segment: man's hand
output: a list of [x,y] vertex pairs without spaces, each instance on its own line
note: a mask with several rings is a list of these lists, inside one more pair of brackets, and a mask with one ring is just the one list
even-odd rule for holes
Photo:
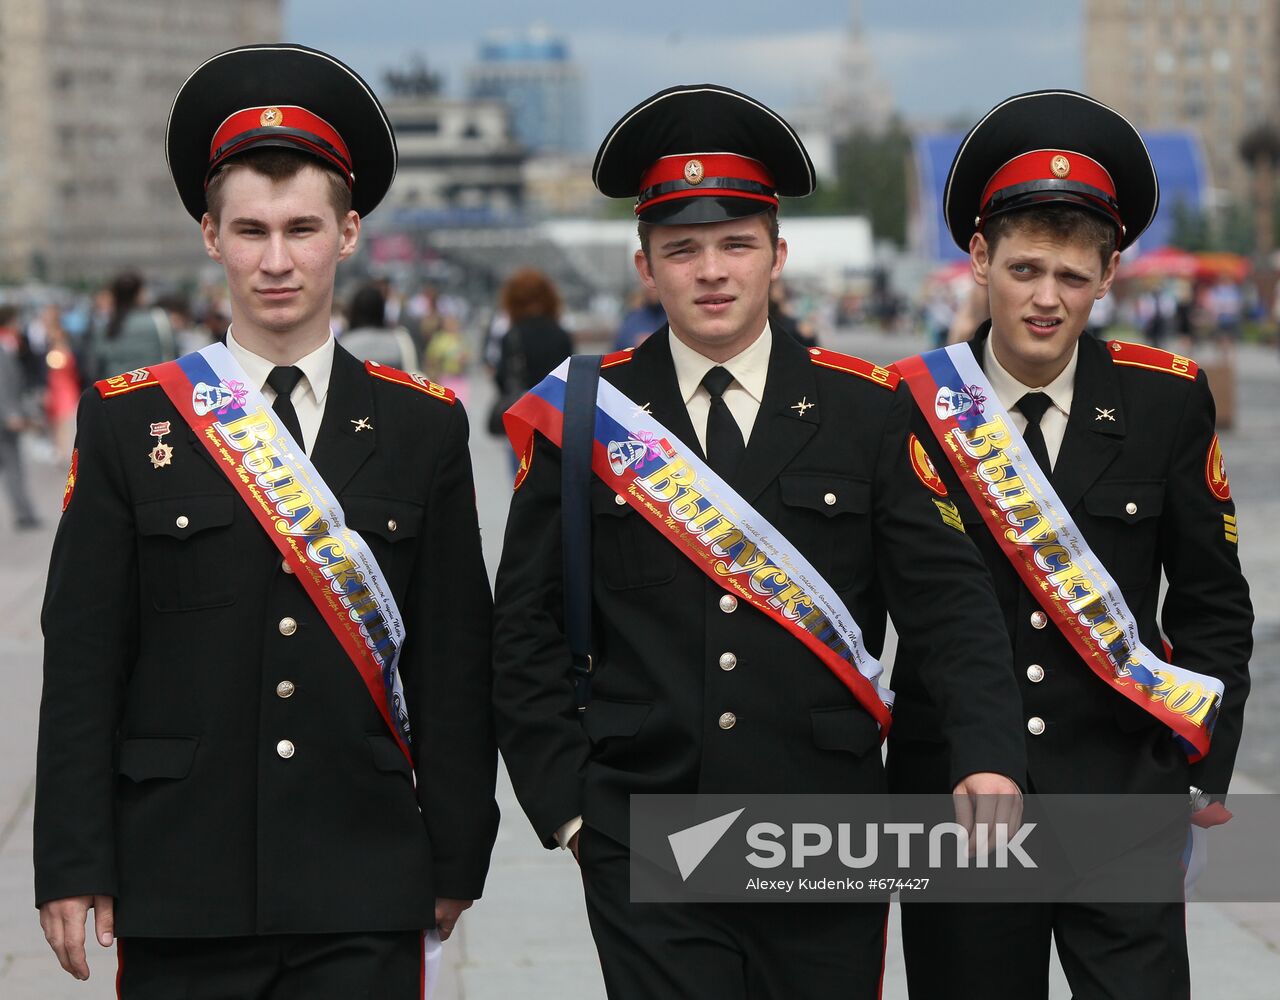
[[63,969],[79,980],[87,980],[90,974],[85,951],[85,932],[88,909],[93,908],[96,937],[102,947],[110,947],[114,939],[114,901],[111,896],[87,895],[50,901],[40,906],[40,923],[49,944]]
[[980,826],[986,826],[986,844],[995,844],[995,826],[1005,824],[1007,837],[1012,838],[1021,825],[1023,804],[1021,793],[1016,783],[1004,775],[988,772],[976,772],[964,778],[952,789],[957,823],[964,827],[970,838],[970,856],[976,852],[975,830]]
[[447,940],[451,935],[462,912],[473,905],[473,900],[462,900],[438,897],[435,906],[435,917],[437,930],[441,941]]

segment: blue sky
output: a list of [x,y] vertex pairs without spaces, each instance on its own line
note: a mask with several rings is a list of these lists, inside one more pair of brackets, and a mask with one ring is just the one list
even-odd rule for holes
[[[461,94],[464,68],[474,60],[477,44],[487,30],[525,27],[536,19],[566,38],[585,75],[587,130],[592,145],[623,112],[653,92],[678,83],[717,82],[749,93],[782,111],[820,92],[824,78],[834,75],[852,4],[846,0],[736,0],[731,4],[693,0],[661,5],[574,0],[538,4],[501,0],[453,0],[448,4],[403,0],[285,0],[285,39],[332,51],[380,87],[382,70],[417,54],[444,74],[451,92]],[[971,120],[1012,93],[1047,87],[1083,88],[1082,0],[1060,0],[1052,4],[1010,4],[986,0],[862,0],[864,32],[882,76],[908,119],[934,121],[955,117]]]

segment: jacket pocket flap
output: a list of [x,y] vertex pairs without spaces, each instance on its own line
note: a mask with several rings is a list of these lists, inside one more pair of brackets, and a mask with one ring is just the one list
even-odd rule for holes
[[183,540],[206,529],[232,524],[236,499],[230,495],[195,495],[180,497],[170,497],[140,502],[135,505],[135,516],[139,533],[152,536],[161,535]]
[[640,729],[652,709],[652,703],[611,701],[600,699],[593,699],[583,714],[583,727],[589,738],[595,743],[609,737],[633,737]]
[[620,501],[620,495],[610,490],[592,488],[590,495],[592,514],[619,517],[632,513],[632,507],[624,500]]
[[420,532],[423,515],[423,506],[409,501],[378,497],[348,496],[342,498],[341,502],[348,526],[361,534],[371,534],[392,542],[416,537]]
[[879,729],[874,719],[860,705],[834,708],[814,709],[811,713],[814,742],[818,748],[845,751],[858,755],[864,754],[878,743]]
[[829,516],[846,513],[866,513],[870,506],[870,481],[842,476],[817,473],[791,473],[779,476],[781,499],[785,505],[815,510]]
[[190,771],[199,740],[194,737],[143,737],[126,739],[121,743],[117,773],[136,782],[159,778],[174,779],[185,778]]
[[374,765],[377,770],[387,772],[401,772],[407,774],[411,773],[410,763],[394,739],[388,736],[376,735],[368,735],[367,740]]
[[1116,481],[1096,483],[1083,498],[1085,508],[1091,515],[1118,518],[1130,524],[1162,514],[1165,484],[1163,480],[1150,481]]

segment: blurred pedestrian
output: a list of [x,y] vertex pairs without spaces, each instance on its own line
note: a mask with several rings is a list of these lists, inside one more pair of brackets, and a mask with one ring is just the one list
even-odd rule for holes
[[637,347],[650,335],[663,327],[666,323],[666,313],[655,290],[642,286],[632,296],[631,307],[623,317],[614,338],[613,350],[619,350]]
[[[491,434],[503,434],[502,413],[528,390],[541,381],[573,351],[572,340],[558,321],[563,307],[560,296],[551,279],[534,268],[523,268],[512,273],[499,292],[499,307],[509,321],[509,327],[500,342],[499,356],[494,378],[498,394],[489,415],[488,428]],[[518,456],[511,455],[513,470],[518,467]]]
[[40,526],[26,483],[21,435],[32,425],[25,407],[25,387],[19,357],[20,333],[15,325],[16,311],[12,306],[4,305],[0,307],[0,472],[13,514],[15,526],[18,530],[34,529]]
[[94,367],[91,378],[109,377],[175,358],[177,354],[168,317],[162,309],[146,307],[144,300],[145,285],[141,275],[131,270],[117,274],[110,286],[111,309],[105,324],[92,332],[93,340],[92,355]]
[[47,346],[45,355],[47,370],[44,404],[47,423],[55,452],[60,461],[70,457],[74,436],[75,420],[82,384],[72,343],[62,323],[60,310],[56,305],[48,304],[41,312],[41,321]]
[[416,347],[407,330],[397,325],[389,325],[387,313],[387,304],[382,283],[371,283],[360,287],[352,297],[348,311],[346,332],[342,333],[339,343],[361,361],[371,361],[408,371],[417,371],[419,367]]
[[470,356],[457,317],[453,315],[442,316],[441,326],[429,337],[423,362],[427,377],[453,391],[456,398],[465,404],[469,395],[468,369],[470,364]]

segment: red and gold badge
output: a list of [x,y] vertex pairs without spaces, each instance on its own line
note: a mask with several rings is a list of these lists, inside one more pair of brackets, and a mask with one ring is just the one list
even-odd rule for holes
[[73,449],[70,465],[65,484],[62,505],[62,511],[65,512],[71,500],[74,490],[76,482],[78,465],[78,449]]
[[520,489],[529,473],[533,458],[535,435],[531,435],[524,451],[521,456],[519,466],[514,479],[513,492]]
[[923,485],[939,497],[944,497],[948,496],[948,490],[923,446],[915,435],[911,434],[909,438],[908,448],[911,467]]
[[1230,488],[1223,455],[1218,436],[1215,434],[1210,445],[1206,459],[1205,472],[1207,485],[1212,495],[1220,501],[1226,502],[1231,499]]

